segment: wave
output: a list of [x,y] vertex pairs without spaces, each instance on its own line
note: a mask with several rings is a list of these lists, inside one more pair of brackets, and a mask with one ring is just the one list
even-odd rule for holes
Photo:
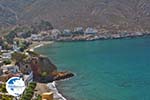
[[36,46],[32,49],[40,48],[38,47],[44,46],[44,44],[40,44]]
[[54,94],[54,99],[63,100],[68,100],[62,96],[62,93],[61,95],[57,89],[55,80],[54,82],[50,83],[47,84],[47,85],[49,88]]

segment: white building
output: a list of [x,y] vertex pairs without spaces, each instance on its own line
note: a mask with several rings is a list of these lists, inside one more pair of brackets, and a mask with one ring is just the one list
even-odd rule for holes
[[96,29],[89,27],[85,30],[85,32],[83,33],[88,34],[96,34],[98,31]]
[[71,35],[72,34],[71,30],[68,29],[64,29],[63,34],[66,35]]
[[75,28],[74,29],[74,33],[81,34],[85,33],[84,32],[83,27],[77,27]]
[[31,39],[35,41],[39,41],[42,40],[42,36],[39,34],[32,34],[31,37]]
[[0,50],[2,50],[2,46],[0,46]]
[[25,85],[26,84],[27,85],[31,82],[33,81],[33,72],[32,72],[28,75],[24,75],[23,79],[24,78]]
[[20,47],[18,47],[16,41],[14,41],[13,46],[13,50],[15,51],[19,51],[20,49]]
[[53,29],[51,32],[51,38],[53,39],[57,39],[58,37],[61,33],[58,29]]
[[20,71],[18,66],[14,65],[3,65],[1,68],[3,72],[3,73],[8,72],[12,73],[13,74],[19,73]]
[[12,55],[11,57],[11,53],[3,53],[2,55],[2,59],[11,59]]

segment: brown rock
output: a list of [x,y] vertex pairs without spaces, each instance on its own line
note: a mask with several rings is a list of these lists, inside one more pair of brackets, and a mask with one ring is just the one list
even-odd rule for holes
[[57,72],[53,73],[53,77],[54,81],[57,80],[66,79],[74,76],[74,74],[70,72],[66,72],[68,71],[64,72]]

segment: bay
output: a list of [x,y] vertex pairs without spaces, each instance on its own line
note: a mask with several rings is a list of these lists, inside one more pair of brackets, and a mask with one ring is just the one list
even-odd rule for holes
[[49,57],[52,61],[58,68],[58,70],[63,71],[65,70],[70,71],[76,74],[76,76],[68,80],[64,81],[57,82],[58,88],[68,100],[150,100],[150,43],[150,37],[144,37],[140,38],[132,38],[134,39],[129,38],[125,39],[109,40],[92,41],[82,42],[56,42],[52,44],[36,49],[36,51],[41,53]]

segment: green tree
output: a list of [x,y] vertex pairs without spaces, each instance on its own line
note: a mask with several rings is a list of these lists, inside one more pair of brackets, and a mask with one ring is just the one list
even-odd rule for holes
[[13,31],[10,32],[10,33],[5,36],[6,41],[10,44],[13,44],[13,41],[16,35],[17,34]]
[[12,60],[14,60],[18,62],[22,61],[27,58],[27,55],[23,54],[24,53],[14,52],[12,55]]
[[8,60],[4,60],[3,62],[6,66],[7,65],[11,64],[11,60],[7,59]]
[[41,76],[43,77],[47,77],[48,73],[47,75],[47,72],[42,72]]
[[53,29],[53,27],[51,23],[49,21],[41,20],[40,22],[36,23],[33,25],[32,26],[34,32],[37,33],[40,31],[45,31]]

